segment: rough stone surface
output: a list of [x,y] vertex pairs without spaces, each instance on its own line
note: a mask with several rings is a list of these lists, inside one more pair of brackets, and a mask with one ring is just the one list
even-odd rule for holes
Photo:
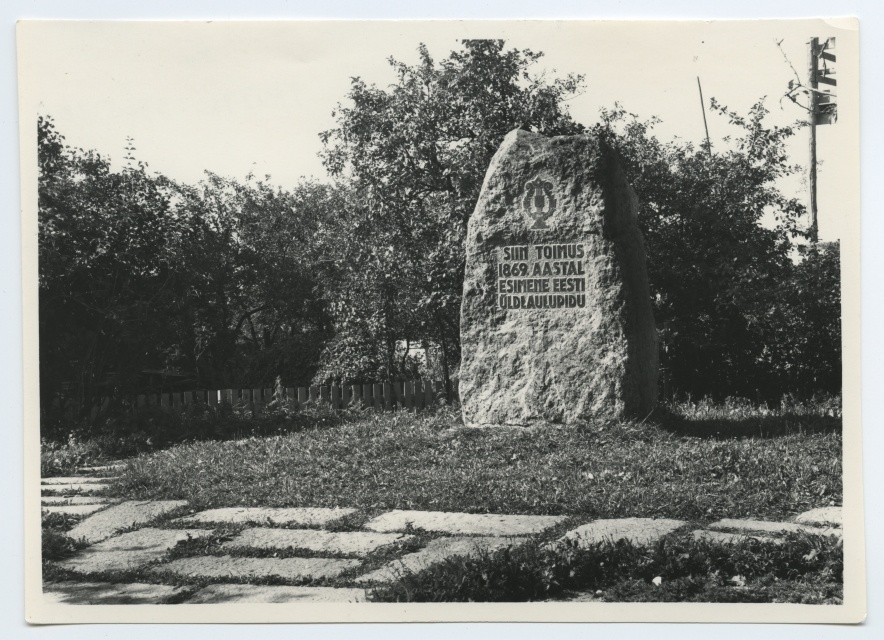
[[71,515],[89,515],[105,507],[105,504],[83,504],[79,505],[42,505],[41,509],[43,512],[54,513],[61,513]]
[[183,589],[174,586],[140,583],[118,584],[112,583],[94,583],[62,582],[44,586],[43,600],[45,604],[93,605],[100,604],[161,604],[167,599],[179,593]]
[[365,525],[367,529],[383,532],[404,531],[409,523],[414,527],[430,531],[464,535],[519,536],[539,533],[565,520],[562,516],[503,515],[489,514],[473,514],[450,512],[438,512],[399,510],[393,510],[374,518]]
[[353,508],[288,508],[233,507],[208,510],[178,519],[181,523],[225,523],[276,524],[310,526],[323,526],[355,512]]
[[60,496],[43,496],[41,499],[41,505],[83,505],[104,504],[109,503],[110,499],[99,496],[72,496],[68,497]]
[[223,546],[233,547],[248,547],[260,549],[306,549],[314,552],[363,556],[383,546],[403,542],[414,537],[409,535],[367,532],[330,532],[318,530],[311,530],[264,528],[251,528],[246,530]]
[[739,531],[757,531],[773,533],[784,533],[801,532],[825,535],[841,535],[841,531],[837,529],[826,528],[822,529],[816,527],[795,523],[753,520],[745,519],[722,519],[708,526],[712,529],[731,529]]
[[171,562],[154,567],[151,571],[159,574],[169,572],[180,576],[200,578],[226,578],[236,580],[255,578],[277,577],[292,580],[335,578],[345,571],[359,565],[360,560],[317,558],[264,558],[221,556],[200,556],[177,559]]
[[62,567],[82,573],[91,573],[134,569],[162,557],[167,550],[189,537],[199,537],[211,534],[209,530],[171,530],[146,528],[117,536],[81,550],[78,554],[59,563]]
[[[518,425],[549,422],[571,423],[589,419],[613,419],[646,414],[655,406],[658,365],[656,330],[651,307],[643,238],[637,226],[637,199],[618,164],[614,152],[594,136],[545,137],[519,130],[509,133],[490,163],[475,211],[469,220],[466,241],[466,265],[461,316],[462,357],[459,388],[465,422],[471,426]],[[563,247],[564,256],[545,257],[537,255],[552,245]],[[543,293],[519,292],[509,293],[509,287],[540,286]],[[510,249],[525,246],[525,254]]]
[[54,485],[85,484],[91,484],[95,483],[99,484],[103,483],[107,483],[118,478],[112,477],[100,477],[74,476],[72,477],[49,477],[41,479],[41,485],[53,486]]
[[113,506],[84,520],[68,532],[68,536],[75,539],[85,538],[90,543],[106,539],[119,530],[146,523],[161,515],[187,504],[184,500],[171,500],[169,501],[127,501]]
[[408,554],[356,579],[356,583],[390,582],[409,572],[418,572],[453,556],[469,556],[482,552],[490,552],[504,547],[517,545],[523,543],[525,539],[503,539],[496,537],[480,537],[450,538],[446,537],[431,540],[424,548],[414,553]]
[[636,545],[647,545],[655,542],[662,537],[685,525],[683,521],[667,519],[629,518],[622,519],[608,519],[598,520],[569,531],[559,541],[574,540],[579,547],[586,547],[608,540],[616,541],[626,539]]
[[842,507],[824,507],[807,511],[797,516],[794,520],[798,523],[812,525],[829,525],[842,527]]
[[364,589],[320,587],[252,585],[232,584],[212,584],[195,593],[186,603],[191,604],[248,603],[270,603],[277,604],[305,602],[366,602]]
[[779,545],[783,543],[783,539],[763,535],[744,533],[728,533],[716,531],[696,530],[691,533],[695,539],[723,544],[735,544],[743,542],[750,539],[753,539],[761,542]]

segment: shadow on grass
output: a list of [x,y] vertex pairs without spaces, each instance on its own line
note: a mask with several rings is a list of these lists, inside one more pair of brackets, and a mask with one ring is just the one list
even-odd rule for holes
[[789,412],[766,415],[736,416],[686,416],[662,407],[655,410],[652,420],[664,430],[677,435],[718,440],[726,440],[753,437],[766,439],[792,435],[804,435],[834,433],[840,433],[842,429],[842,418],[826,415],[814,415]]

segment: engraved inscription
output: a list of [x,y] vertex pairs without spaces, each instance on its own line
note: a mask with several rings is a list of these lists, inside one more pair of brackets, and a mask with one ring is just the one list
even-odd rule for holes
[[578,243],[559,244],[511,245],[498,249],[497,278],[497,307],[505,309],[542,309],[583,308],[586,304],[586,280],[584,260],[585,247]]

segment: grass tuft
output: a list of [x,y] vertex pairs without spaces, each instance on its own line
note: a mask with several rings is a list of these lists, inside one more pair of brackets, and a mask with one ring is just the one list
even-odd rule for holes
[[669,537],[648,548],[634,546],[627,541],[603,542],[583,549],[571,544],[552,548],[536,543],[463,557],[454,557],[417,573],[405,571],[396,582],[374,588],[370,593],[371,600],[383,602],[503,602],[550,600],[577,591],[595,593],[600,601],[796,602],[837,603],[842,598],[843,547],[837,538],[803,534],[790,535],[786,544],[778,545],[751,540],[731,545],[695,540],[687,535]]
[[88,545],[84,541],[72,539],[66,534],[85,517],[81,516],[54,512],[56,513],[44,513],[41,519],[42,538],[41,538],[43,562],[62,560],[71,556],[81,549]]

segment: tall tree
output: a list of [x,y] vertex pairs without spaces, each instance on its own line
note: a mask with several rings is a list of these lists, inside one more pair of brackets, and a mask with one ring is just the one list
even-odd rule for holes
[[801,260],[792,267],[789,276],[776,287],[776,303],[769,305],[764,323],[768,329],[763,364],[777,379],[779,391],[809,396],[819,392],[839,394],[842,387],[842,377],[840,267],[840,242],[811,244],[804,250]]
[[782,283],[791,277],[793,240],[803,234],[798,222],[806,209],[797,199],[784,196],[777,181],[800,170],[789,161],[785,144],[799,126],[767,127],[763,102],[754,105],[746,118],[712,101],[712,107],[740,131],[739,135],[716,146],[716,153],[679,140],[663,143],[652,134],[656,119],[643,123],[620,107],[603,111],[601,123],[595,127],[596,133],[609,136],[617,145],[640,202],[639,220],[648,248],[648,267],[655,317],[662,340],[662,363],[676,389],[696,396],[715,395],[778,396],[786,383],[770,365],[770,310],[788,303],[780,294]]
[[149,176],[144,165],[131,160],[123,171],[113,172],[107,160],[94,152],[69,148],[49,118],[38,118],[39,305],[41,398],[45,407],[63,388],[86,408],[100,394],[108,395],[111,388],[132,389],[142,368],[163,365],[167,357],[164,347],[170,343],[170,330],[166,310],[178,296],[173,247],[183,231],[181,221],[172,214],[169,199],[171,191],[166,180]]
[[335,112],[337,127],[322,134],[324,163],[331,175],[347,179],[356,195],[350,222],[358,232],[348,235],[347,255],[359,277],[348,281],[349,296],[360,298],[358,315],[348,311],[335,316],[338,336],[348,336],[350,346],[366,351],[365,363],[379,363],[373,372],[342,371],[332,354],[327,354],[324,376],[344,378],[374,375],[392,377],[398,374],[393,351],[397,341],[430,342],[440,350],[446,380],[459,362],[459,316],[464,264],[463,243],[467,221],[475,205],[488,163],[506,134],[517,127],[549,135],[572,134],[583,130],[569,115],[564,102],[581,89],[582,77],[573,75],[548,80],[544,74],[531,73],[542,53],[506,48],[501,40],[466,40],[462,48],[437,64],[425,46],[419,46],[419,64],[409,65],[390,59],[398,81],[385,90],[353,78],[347,106],[339,105]]
[[39,175],[40,368],[42,400],[45,408],[61,394],[74,397],[85,410],[101,397],[150,391],[144,371],[182,371],[195,376],[191,384],[203,386],[264,386],[280,375],[290,385],[307,384],[315,373],[319,353],[330,334],[330,324],[317,275],[321,259],[316,239],[326,220],[340,214],[343,192],[330,186],[305,182],[288,192],[250,178],[243,183],[210,174],[198,187],[179,186],[138,164],[129,143],[125,169],[116,173],[98,153],[69,148],[48,117],[38,119]]
[[321,184],[303,183],[289,193],[250,176],[244,183],[210,174],[196,187],[179,186],[176,213],[187,222],[186,236],[179,248],[182,276],[187,282],[188,297],[180,302],[187,313],[181,314],[181,356],[189,369],[197,372],[201,383],[216,386],[266,384],[279,375],[288,384],[308,384],[315,370],[318,353],[328,336],[329,324],[314,272],[318,256],[315,237],[325,218],[339,213],[337,190]]

